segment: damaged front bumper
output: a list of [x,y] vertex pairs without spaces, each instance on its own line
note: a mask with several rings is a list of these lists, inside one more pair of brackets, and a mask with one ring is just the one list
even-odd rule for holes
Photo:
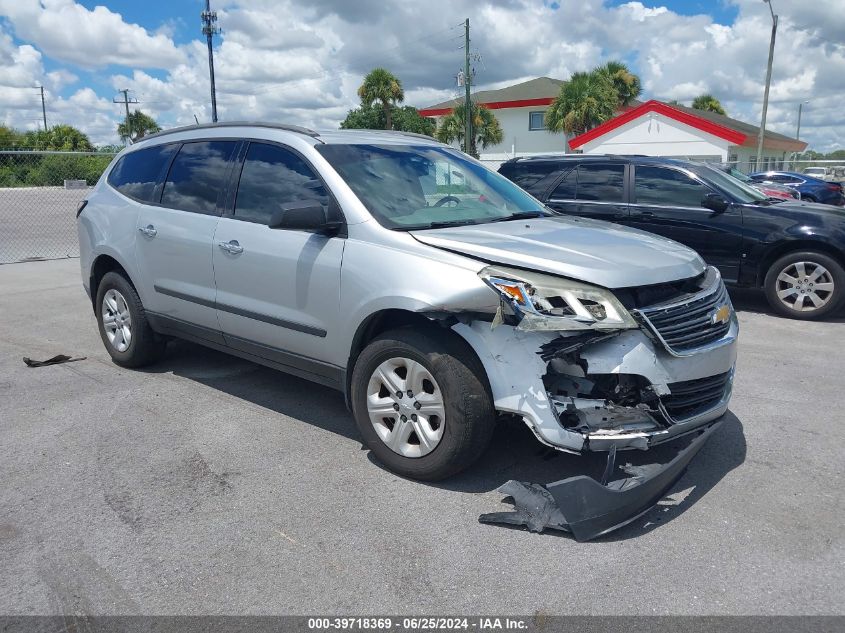
[[[616,329],[591,326],[586,313],[573,316],[547,316],[535,307],[545,300],[554,311],[554,282],[541,286],[542,279],[529,283],[491,277],[488,281],[514,300],[501,303],[513,308],[507,319],[501,307],[492,323],[473,321],[457,323],[452,326],[476,351],[486,371],[496,410],[519,415],[540,441],[559,450],[577,453],[608,451],[608,462],[601,482],[582,475],[544,486],[510,481],[499,490],[513,498],[517,512],[482,515],[482,521],[525,525],[536,532],[548,528],[571,531],[578,540],[588,540],[626,524],[653,507],[676,482],[727,411],[733,386],[738,321],[718,272],[710,267],[695,283],[681,288],[673,287],[668,298],[663,289],[635,291],[631,309],[621,317],[619,307],[604,294],[579,300],[584,311],[611,315],[619,325]],[[616,450],[643,449],[692,433],[697,436],[668,463],[622,469],[632,476],[607,484],[615,470]]]
[[520,415],[541,442],[557,449],[577,453],[615,449],[643,449],[698,430],[719,419],[727,410],[730,399],[736,355],[737,321],[732,312],[725,334],[716,341],[683,355],[675,353],[645,327],[612,333],[571,334],[525,331],[504,324],[492,329],[489,324],[479,321],[455,324],[452,328],[472,345],[484,365],[497,411]]
[[[569,532],[579,541],[587,541],[608,533],[637,519],[656,505],[683,475],[690,462],[721,423],[716,421],[698,435],[668,463],[624,468],[629,477],[604,484],[586,476],[577,476],[543,486],[510,480],[497,490],[514,500],[514,511],[484,514],[479,517],[480,522],[526,526],[532,532],[542,532],[546,528]],[[615,451],[609,457],[607,473],[613,470]]]

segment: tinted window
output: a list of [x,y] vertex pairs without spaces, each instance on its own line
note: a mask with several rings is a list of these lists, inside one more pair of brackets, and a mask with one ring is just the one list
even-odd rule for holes
[[576,200],[612,202],[622,202],[624,187],[624,165],[583,164],[578,167],[578,178]]
[[535,194],[542,193],[548,186],[548,176],[558,173],[559,167],[553,163],[543,163],[532,161],[524,161],[503,165],[500,172],[521,187]]
[[184,144],[174,160],[164,186],[161,204],[174,209],[213,215],[217,213],[217,200],[225,185],[228,163],[236,146],[235,141],[203,141]]
[[642,166],[637,166],[635,174],[635,195],[637,204],[650,204],[670,206],[700,207],[704,196],[710,190],[702,184],[679,171],[660,167]]
[[555,189],[550,197],[551,199],[568,200],[575,199],[577,180],[577,169],[572,169],[562,180]]
[[129,153],[120,158],[108,176],[108,183],[123,194],[129,197],[142,202],[149,202],[153,200],[156,186],[165,167],[178,145],[170,144],[143,149]]
[[302,200],[316,200],[325,206],[328,202],[328,195],[323,185],[309,166],[298,156],[290,151],[277,146],[258,143],[250,143],[240,179],[234,214],[237,219],[267,224],[273,212],[279,210],[281,205]]

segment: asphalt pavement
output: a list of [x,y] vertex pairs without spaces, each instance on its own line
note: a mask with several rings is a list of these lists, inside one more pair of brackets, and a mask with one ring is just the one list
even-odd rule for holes
[[[845,318],[809,324],[774,317],[757,294],[735,296],[742,328],[734,398],[726,422],[699,454],[680,483],[658,507],[622,530],[590,543],[577,543],[569,536],[478,524],[477,515],[506,508],[495,488],[510,478],[545,483],[579,473],[600,474],[603,460],[549,453],[521,423],[500,424],[490,449],[470,472],[435,485],[404,480],[381,468],[364,449],[339,393],[193,344],[173,343],[164,362],[143,372],[114,366],[101,344],[75,260],[0,265],[0,614],[524,614],[844,614],[845,605],[845,532],[843,528],[845,412]],[[34,369],[24,366],[22,356],[43,360],[59,353],[87,357],[85,361]]]

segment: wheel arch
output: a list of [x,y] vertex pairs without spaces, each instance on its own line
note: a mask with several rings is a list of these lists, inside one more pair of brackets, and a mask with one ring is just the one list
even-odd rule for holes
[[90,296],[92,304],[92,308],[96,311],[96,299],[99,285],[105,275],[109,272],[118,272],[124,276],[137,292],[137,287],[132,279],[125,266],[116,258],[112,255],[107,253],[102,253],[95,258],[91,266],[89,280]]
[[757,286],[763,288],[770,266],[778,259],[790,253],[804,251],[816,251],[833,258],[845,269],[845,251],[825,241],[812,239],[795,239],[772,245],[764,254],[758,267],[757,278]]
[[489,378],[479,357],[474,348],[463,336],[452,330],[451,326],[458,322],[454,317],[441,318],[434,318],[420,312],[398,308],[389,308],[379,310],[367,316],[359,325],[353,337],[345,374],[344,389],[344,394],[347,407],[351,410],[351,383],[353,370],[356,362],[361,353],[370,342],[382,333],[395,329],[406,327],[414,327],[426,329],[435,329],[440,332],[447,333],[460,341],[478,362],[478,367],[482,369],[484,381],[489,391]]

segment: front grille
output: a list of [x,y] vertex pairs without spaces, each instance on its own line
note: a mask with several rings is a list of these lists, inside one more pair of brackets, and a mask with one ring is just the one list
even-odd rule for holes
[[726,336],[730,329],[730,319],[714,322],[713,316],[720,307],[730,304],[727,292],[721,280],[716,279],[711,292],[691,298],[687,301],[663,307],[655,306],[639,310],[640,314],[655,333],[659,336],[670,351],[681,354],[686,353],[716,341]]
[[661,397],[661,401],[666,412],[675,420],[681,420],[714,408],[724,397],[730,379],[731,371],[722,374],[700,379],[671,383],[668,386],[670,390],[670,395]]

